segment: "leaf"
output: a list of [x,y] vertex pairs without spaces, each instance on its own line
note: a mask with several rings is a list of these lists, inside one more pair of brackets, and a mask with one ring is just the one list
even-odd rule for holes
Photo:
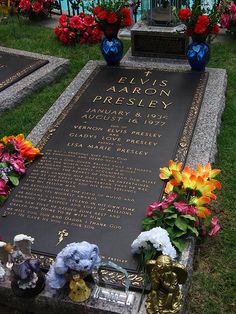
[[199,234],[198,230],[194,227],[188,226],[188,229],[192,231],[192,233],[196,235],[197,237]]
[[173,238],[177,238],[182,236],[186,234],[186,231],[182,231],[178,230],[178,231],[173,232]]
[[185,241],[181,239],[174,239],[176,240],[172,240],[172,242],[177,249],[181,252],[183,251],[186,245]]
[[185,231],[187,230],[188,225],[185,220],[184,218],[180,217],[178,217],[175,222],[176,228],[177,226],[180,230]]
[[166,219],[170,219],[175,218],[176,219],[177,218],[177,214],[173,214],[167,217],[166,218]]
[[19,181],[18,177],[12,176],[8,176],[9,179],[14,186],[18,186],[19,185]]
[[175,211],[174,207],[169,207],[165,209],[162,211],[165,213],[175,213]]
[[168,219],[170,220],[166,220],[165,223],[167,225],[173,227],[175,223],[175,219]]
[[183,215],[181,216],[192,221],[196,221],[196,217],[195,217],[191,215]]

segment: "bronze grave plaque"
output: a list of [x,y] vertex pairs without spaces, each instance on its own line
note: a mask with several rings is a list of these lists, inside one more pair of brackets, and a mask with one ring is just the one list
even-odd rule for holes
[[[99,67],[77,94],[41,143],[44,155],[33,163],[18,187],[14,189],[6,202],[1,208],[0,231],[5,241],[11,241],[15,234],[24,233],[35,237],[34,249],[37,254],[53,257],[68,243],[86,240],[99,246],[103,258],[118,264],[135,274],[138,270],[137,262],[132,255],[130,248],[131,244],[141,231],[141,220],[144,216],[147,205],[161,197],[163,190],[163,184],[159,177],[159,168],[166,165],[170,159],[185,160],[207,80],[207,74],[196,72],[176,72],[124,67]],[[66,230],[69,234],[59,243],[59,236]]]
[[49,62],[48,60],[37,59],[32,57],[19,55],[11,53],[1,51],[0,54],[0,92],[11,85],[20,80],[24,77],[28,75]]

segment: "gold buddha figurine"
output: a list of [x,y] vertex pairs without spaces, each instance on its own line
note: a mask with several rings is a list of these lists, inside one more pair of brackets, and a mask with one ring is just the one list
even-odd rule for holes
[[185,283],[187,279],[187,272],[183,265],[180,264],[171,260],[169,256],[160,255],[156,260],[152,260],[148,261],[147,266],[147,270],[149,277],[151,285],[151,290],[147,297],[146,304],[146,310],[148,314],[175,314],[179,313],[181,305],[182,296],[179,288],[179,284]]

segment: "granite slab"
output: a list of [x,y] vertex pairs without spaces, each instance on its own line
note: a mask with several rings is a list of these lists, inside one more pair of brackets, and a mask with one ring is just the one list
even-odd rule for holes
[[0,92],[0,112],[11,108],[21,101],[25,97],[31,94],[36,90],[44,86],[49,84],[57,79],[68,70],[69,66],[69,60],[63,58],[59,58],[51,56],[35,53],[14,49],[4,47],[0,47],[0,52],[7,52],[13,54],[31,57],[48,61],[48,63],[42,67],[31,73],[7,88]]
[[[226,71],[223,69],[206,68],[209,73],[209,77],[195,129],[186,162],[189,166],[194,166],[196,162],[204,163],[213,162],[216,151],[216,138],[220,127],[221,115],[224,109],[225,101],[225,93],[227,81]],[[107,302],[91,298],[91,299],[84,303],[75,303],[65,298],[61,298],[51,289],[47,288],[39,295],[33,299],[23,301],[12,294],[9,280],[0,284],[0,304],[9,306],[25,313],[29,310],[35,314],[48,313],[77,313],[138,313],[137,307],[141,296],[140,292],[135,292],[135,301],[133,307],[123,307],[116,305],[113,301]],[[72,99],[78,90],[91,75],[98,65],[104,63],[100,61],[89,61],[77,76],[66,89],[31,132],[27,138],[31,140],[36,146],[47,132],[51,129],[53,124]],[[187,64],[164,61],[160,62],[149,60],[144,61],[143,58],[132,57],[129,51],[122,61],[121,66],[127,66],[137,68],[155,68],[165,70],[175,70],[180,68],[184,71],[191,70]],[[187,247],[180,257],[180,262],[186,266],[189,276],[187,283],[181,287],[184,296],[184,300],[181,313],[185,313],[185,308],[187,301],[187,295],[191,282],[191,276],[193,269],[194,247],[194,239],[189,239]],[[144,301],[139,313],[144,314],[145,312]]]

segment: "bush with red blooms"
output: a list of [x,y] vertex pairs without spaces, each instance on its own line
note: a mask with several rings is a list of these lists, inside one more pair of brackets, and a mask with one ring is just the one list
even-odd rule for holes
[[222,27],[227,29],[227,31],[232,33],[236,33],[236,0],[232,1],[230,0],[224,0],[220,2],[218,6],[218,11],[220,15],[220,23]]
[[206,39],[209,34],[217,34],[220,29],[218,25],[219,18],[219,14],[215,5],[210,9],[206,10],[200,6],[199,0],[195,0],[195,1],[191,9],[189,8],[184,8],[180,9],[177,13],[177,17],[186,27],[186,34],[193,37],[197,38],[204,38]]
[[78,43],[82,44],[87,42],[91,44],[99,42],[101,38],[102,34],[96,22],[95,23],[95,18],[91,15],[86,15],[82,12],[77,16],[73,16],[70,18],[65,15],[61,15],[59,19],[59,26],[54,29],[55,34],[61,42],[67,45],[72,45],[78,42]]
[[32,19],[35,17],[38,17],[43,18],[48,16],[53,3],[54,3],[55,0],[21,0],[17,3],[18,13],[22,15],[28,17]]
[[90,9],[94,15],[97,22],[100,26],[102,30],[103,29],[108,25],[118,24],[119,28],[123,27],[127,27],[132,25],[132,17],[128,2],[125,0],[101,0],[99,4],[95,6],[94,2],[92,2],[92,6]]

